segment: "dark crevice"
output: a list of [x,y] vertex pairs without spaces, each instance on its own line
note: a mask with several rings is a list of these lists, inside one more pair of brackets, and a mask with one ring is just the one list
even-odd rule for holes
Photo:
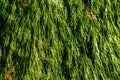
[[62,73],[67,80],[70,80],[71,76],[70,78],[70,70],[68,66],[67,67],[66,62],[68,58],[68,53],[66,49],[64,49],[64,52],[62,56],[62,60],[63,60],[61,65],[62,69]]
[[70,5],[69,1],[70,2],[69,0],[64,0],[64,6],[65,6],[67,10],[67,16],[68,14],[67,18],[68,16],[68,21],[69,21],[71,17],[71,12]]

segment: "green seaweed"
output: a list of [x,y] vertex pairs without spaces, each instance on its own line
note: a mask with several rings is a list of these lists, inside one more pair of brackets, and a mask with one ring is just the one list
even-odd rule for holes
[[120,0],[103,0],[99,1],[93,0],[86,1],[88,0],[0,0],[0,80],[58,80],[119,80],[120,78],[120,20]]

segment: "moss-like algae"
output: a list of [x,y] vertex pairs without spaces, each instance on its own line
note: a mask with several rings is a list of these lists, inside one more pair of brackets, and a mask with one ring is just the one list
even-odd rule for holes
[[120,32],[120,4],[119,0],[100,0],[102,1],[90,0],[89,2],[85,0],[81,1],[82,0],[60,0],[62,1],[54,0],[0,0],[0,47],[1,51],[0,55],[2,56],[0,60],[0,79],[15,80],[119,80],[120,78]]

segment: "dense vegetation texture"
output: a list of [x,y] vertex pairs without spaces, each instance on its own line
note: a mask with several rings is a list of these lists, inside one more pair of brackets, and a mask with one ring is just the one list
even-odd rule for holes
[[58,80],[120,80],[120,0],[82,0],[84,1],[78,0],[0,0],[0,80]]

